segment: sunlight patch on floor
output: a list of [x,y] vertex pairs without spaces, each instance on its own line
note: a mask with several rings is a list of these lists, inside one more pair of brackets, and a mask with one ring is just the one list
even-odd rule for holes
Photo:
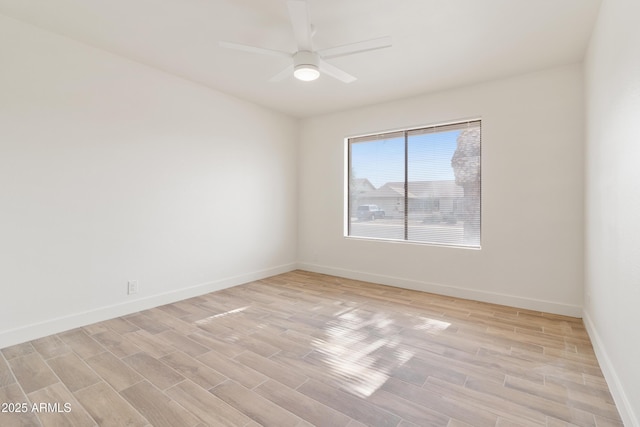
[[341,382],[341,387],[352,394],[365,398],[370,396],[387,381],[393,371],[404,364],[414,356],[410,350],[401,347],[401,338],[397,334],[397,328],[393,327],[393,320],[382,314],[355,309],[338,316],[335,320],[331,320],[324,329],[325,335],[324,339],[316,339],[312,343],[320,357],[321,361],[330,369],[332,376]]

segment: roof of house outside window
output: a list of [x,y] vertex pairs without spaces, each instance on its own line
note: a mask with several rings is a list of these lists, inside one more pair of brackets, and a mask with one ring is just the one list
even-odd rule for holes
[[[417,198],[421,199],[428,198],[438,198],[461,197],[465,196],[463,188],[455,183],[455,180],[442,180],[438,181],[416,181],[407,183],[409,192],[408,198]],[[360,195],[363,197],[376,198],[403,197],[404,193],[404,182],[388,182],[377,189],[366,192]]]

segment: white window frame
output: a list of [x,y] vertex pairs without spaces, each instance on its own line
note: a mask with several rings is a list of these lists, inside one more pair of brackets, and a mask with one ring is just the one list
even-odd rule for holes
[[[348,239],[371,240],[398,243],[440,246],[477,250],[481,249],[482,229],[482,118],[477,118],[427,125],[356,135],[344,138],[344,157],[345,161],[344,188],[344,237]],[[480,129],[480,141],[479,192],[479,236],[477,245],[450,244],[412,240],[408,239],[408,203],[407,190],[408,184],[407,169],[408,165],[407,142],[407,135],[412,132],[419,131],[444,131],[472,124],[476,124]],[[405,178],[404,183],[405,187],[404,206],[404,239],[360,236],[351,234],[351,196],[350,192],[351,148],[352,143],[369,139],[373,140],[380,139],[399,133],[404,134],[405,142]]]

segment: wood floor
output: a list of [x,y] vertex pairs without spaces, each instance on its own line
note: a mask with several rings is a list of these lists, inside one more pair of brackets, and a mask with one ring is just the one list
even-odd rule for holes
[[296,271],[2,349],[0,359],[0,402],[2,406],[0,426],[279,426],[502,426],[622,426],[581,319],[559,316],[393,288],[300,271]]

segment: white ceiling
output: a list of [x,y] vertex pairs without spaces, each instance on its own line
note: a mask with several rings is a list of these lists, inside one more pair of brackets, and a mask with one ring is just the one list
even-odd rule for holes
[[224,49],[217,44],[221,40],[237,42],[292,52],[296,51],[285,0],[0,0],[0,13],[216,89],[297,117],[306,117],[415,95],[581,61],[598,11],[600,0],[308,0],[311,21],[315,28],[314,49],[320,49],[388,35],[392,37],[394,47],[327,61],[358,78],[354,83],[346,84],[325,76],[312,83],[299,82],[292,77],[276,83],[267,80],[289,64],[287,59]]

